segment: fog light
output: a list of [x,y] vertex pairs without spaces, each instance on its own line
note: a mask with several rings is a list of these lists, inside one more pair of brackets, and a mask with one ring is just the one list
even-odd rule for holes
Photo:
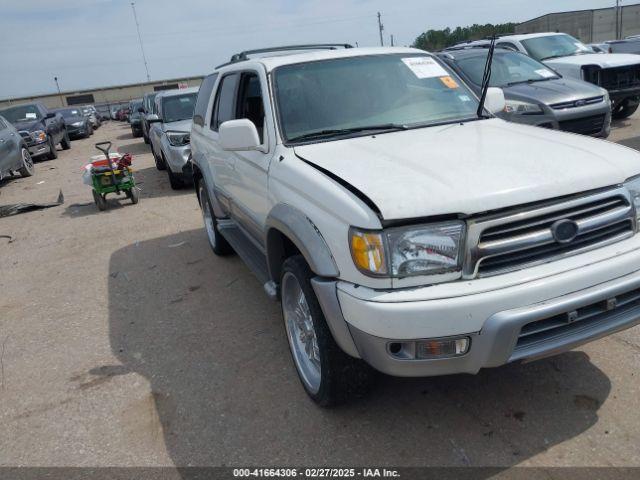
[[419,341],[416,344],[416,359],[430,359],[450,357],[463,355],[468,352],[470,341],[469,337],[462,337],[464,338],[431,340]]

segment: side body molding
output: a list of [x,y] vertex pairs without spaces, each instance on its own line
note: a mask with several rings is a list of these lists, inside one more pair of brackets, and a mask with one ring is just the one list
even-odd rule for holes
[[298,248],[309,264],[312,271],[320,277],[334,278],[339,276],[339,271],[335,261],[322,235],[308,217],[298,209],[286,204],[278,204],[271,211],[266,219],[265,234],[267,258],[270,277],[274,281],[279,283],[282,263],[285,253],[285,246],[283,242],[282,235],[286,236]]

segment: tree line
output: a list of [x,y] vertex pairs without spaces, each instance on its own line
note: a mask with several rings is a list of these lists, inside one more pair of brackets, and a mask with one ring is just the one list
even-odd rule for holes
[[508,34],[514,32],[516,24],[514,23],[494,24],[480,25],[476,24],[466,27],[458,27],[454,29],[446,28],[442,30],[429,30],[423,33],[416,38],[413,44],[414,47],[430,51],[436,51],[464,41],[481,39],[496,34]]

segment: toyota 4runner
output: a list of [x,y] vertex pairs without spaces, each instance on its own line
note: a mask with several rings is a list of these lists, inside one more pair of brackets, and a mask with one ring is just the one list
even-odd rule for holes
[[271,54],[266,50],[243,52],[205,78],[198,95],[191,134],[194,177],[208,241],[218,256],[236,252],[258,276],[269,296],[281,301],[285,329],[294,363],[306,392],[320,405],[331,405],[367,388],[375,370],[398,376],[426,376],[477,372],[483,368],[556,354],[640,323],[640,237],[637,233],[640,208],[640,153],[596,139],[506,122],[491,115],[505,107],[501,89],[488,89],[483,112],[476,96],[446,65],[424,51],[406,48],[344,48],[328,45],[291,47]]

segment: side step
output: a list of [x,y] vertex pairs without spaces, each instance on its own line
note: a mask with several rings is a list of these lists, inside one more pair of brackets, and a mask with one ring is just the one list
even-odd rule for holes
[[265,255],[260,250],[232,220],[218,220],[218,229],[222,236],[227,240],[234,250],[251,270],[263,286],[268,296],[275,301],[278,297],[278,290],[276,284],[271,281],[269,274]]

